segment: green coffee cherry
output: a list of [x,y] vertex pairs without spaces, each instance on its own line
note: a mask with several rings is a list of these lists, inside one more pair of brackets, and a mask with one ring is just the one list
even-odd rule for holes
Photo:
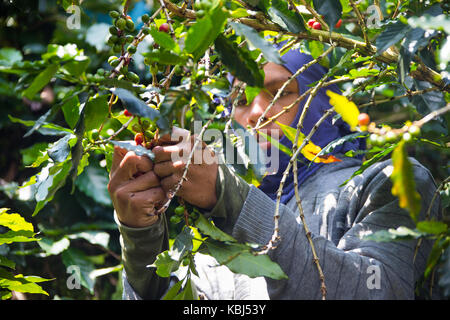
[[402,139],[406,142],[411,142],[413,140],[413,136],[408,132],[407,132],[403,134]]
[[418,137],[420,135],[421,131],[420,127],[417,126],[417,125],[413,125],[409,127],[408,131],[412,136],[413,137]]
[[125,38],[126,43],[130,43],[133,42],[134,38],[135,37],[131,35],[127,35]]
[[99,133],[97,129],[93,129],[91,132],[91,139],[95,141],[96,140],[99,138]]
[[154,137],[154,133],[149,131],[145,131],[144,134],[147,140],[152,140]]
[[97,74],[101,76],[104,76],[106,72],[103,68],[99,68],[97,71]]
[[118,30],[115,26],[111,26],[109,29],[109,32],[113,35],[118,35]]
[[395,143],[398,139],[398,135],[392,131],[388,131],[386,134],[386,141],[390,143]]
[[198,218],[198,214],[194,211],[189,214],[190,218],[194,219],[194,220]]
[[121,14],[117,11],[110,11],[109,14],[110,17],[114,19],[119,17],[120,15]]
[[144,14],[141,18],[142,22],[144,23],[148,23],[150,19],[149,15],[148,14]]
[[139,76],[135,73],[130,71],[130,72],[127,73],[127,78],[134,83],[139,83],[140,79]]
[[175,224],[179,224],[177,223],[181,222],[182,218],[183,217],[181,217],[174,215],[172,217],[171,215],[170,222],[170,223]]
[[148,129],[150,125],[150,121],[146,120],[143,120],[141,126],[143,130],[147,130]]
[[119,37],[116,35],[112,35],[108,38],[108,42],[112,44],[116,44],[119,40]]
[[176,215],[180,216],[184,214],[185,209],[184,206],[180,206],[176,207],[174,211]]
[[143,33],[147,35],[150,34],[151,29],[148,27],[143,27],[142,30]]
[[131,19],[127,19],[126,22],[125,26],[128,31],[134,31],[135,27],[134,23]]
[[114,59],[116,60],[112,60],[110,63],[110,65],[114,68],[118,66],[120,62],[119,59]]
[[139,124],[136,123],[132,125],[132,130],[135,132],[140,132],[141,130],[141,128]]
[[108,62],[110,65],[113,61],[118,60],[118,57],[116,56],[111,56],[108,58]]
[[115,26],[121,30],[122,30],[126,27],[127,23],[127,22],[124,18],[120,18],[115,21]]
[[222,113],[225,109],[223,105],[218,105],[216,108],[216,112],[218,113]]
[[115,44],[112,49],[114,51],[112,52],[119,53],[122,51],[122,46],[119,44]]
[[136,48],[135,46],[130,44],[127,48],[127,50],[130,54],[134,54],[136,52]]
[[383,135],[379,135],[377,138],[377,142],[379,146],[384,146],[382,145],[386,144],[386,137]]
[[374,133],[372,133],[369,137],[369,141],[371,145],[376,146],[378,146],[378,135]]

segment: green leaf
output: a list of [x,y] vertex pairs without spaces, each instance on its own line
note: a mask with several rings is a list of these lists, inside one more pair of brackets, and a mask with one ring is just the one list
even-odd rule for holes
[[447,224],[444,223],[439,221],[421,221],[417,223],[417,229],[422,232],[430,234],[439,235],[439,234],[447,232],[448,228]]
[[118,96],[128,111],[137,116],[148,118],[154,120],[160,116],[160,112],[157,110],[149,106],[142,100],[138,98],[129,91],[121,88],[115,88],[110,91]]
[[94,280],[90,276],[91,272],[95,270],[95,266],[89,259],[81,250],[73,248],[68,248],[67,250],[63,251],[62,256],[62,260],[67,269],[69,266],[76,266],[79,271],[79,274],[73,274],[79,280],[81,285],[89,290],[92,295],[94,292]]
[[246,101],[247,105],[250,105],[256,96],[260,93],[262,89],[258,87],[254,87],[246,85],[248,86],[245,87],[245,91]]
[[12,261],[1,255],[0,256],[0,266],[4,266],[9,268],[14,269],[16,264]]
[[34,228],[32,224],[26,221],[22,216],[17,213],[6,213],[11,209],[5,208],[1,208],[0,211],[0,225],[7,227],[12,230],[15,231],[19,231],[21,230],[34,232]]
[[98,277],[102,276],[116,272],[119,272],[124,269],[122,264],[116,266],[103,268],[97,269],[90,272],[89,277],[95,280]]
[[191,251],[193,247],[193,241],[192,243],[193,235],[193,231],[188,227],[184,226],[182,231],[179,233],[175,239],[173,244],[169,252],[170,255],[173,260],[177,261],[181,261],[189,251]]
[[45,205],[47,203],[52,200],[56,192],[65,184],[66,178],[68,176],[71,166],[71,160],[67,160],[60,164],[54,166],[50,168],[52,172],[49,172],[49,175],[39,185],[36,192],[35,199],[37,202],[35,209],[33,213],[33,216],[37,214]]
[[244,274],[252,278],[263,276],[278,280],[287,278],[287,275],[282,270],[279,265],[271,260],[268,255],[256,255],[250,252],[250,247],[242,244],[232,243],[227,244],[210,239],[205,241],[205,242],[211,255],[222,265],[226,265],[233,273]]
[[37,241],[40,239],[34,238],[35,234],[34,232],[30,231],[21,230],[19,231],[14,231],[10,230],[12,231],[8,231],[5,233],[0,234],[0,245],[6,244],[10,244],[14,242],[28,242]]
[[273,145],[281,151],[292,157],[293,154],[291,149],[287,147],[275,139],[261,131],[258,131],[259,134],[263,136],[263,138],[270,142]]
[[[445,106],[446,102],[443,93],[438,90],[434,90],[436,91],[431,91],[420,95],[416,95],[409,98],[412,104],[416,107],[418,112],[424,116]],[[431,88],[433,86],[429,82],[423,81],[413,80],[414,84],[415,90],[423,90]]]
[[282,64],[284,63],[277,49],[273,45],[273,44],[269,42],[262,38],[256,30],[246,25],[238,23],[230,22],[230,24],[237,34],[245,37],[248,42],[254,47],[261,50],[263,55],[266,60],[278,64]]
[[165,32],[161,32],[155,29],[150,29],[150,34],[153,38],[156,43],[157,43],[162,47],[168,50],[172,50],[177,53],[180,53],[180,49],[178,45],[172,38],[169,34]]
[[306,31],[304,24],[303,18],[297,12],[289,10],[288,6],[286,1],[280,0],[272,0],[272,6],[270,6],[268,10],[268,14],[273,21],[285,30],[294,33],[298,33]]
[[93,166],[88,166],[83,172],[76,180],[76,185],[78,189],[95,201],[100,204],[106,206],[112,206],[111,198],[107,189],[107,185],[109,181],[109,178],[104,168]]
[[55,162],[63,162],[67,159],[70,154],[70,147],[74,145],[77,140],[75,135],[69,134],[63,137],[51,145],[51,147],[47,150],[48,154],[49,157]]
[[206,235],[207,235],[216,240],[227,242],[236,242],[236,240],[231,236],[227,234],[215,226],[209,221],[201,214],[200,213],[198,218],[195,222],[195,226],[197,227],[199,231]]
[[90,58],[83,56],[82,57],[78,57],[78,59],[66,63],[62,66],[60,70],[65,73],[71,76],[76,78],[80,77],[83,73],[88,67],[90,63]]
[[50,238],[44,237],[38,243],[42,250],[44,250],[46,256],[55,255],[57,255],[61,253],[65,250],[69,248],[70,244],[70,242],[68,238],[64,237],[58,240],[54,240]]
[[362,173],[369,167],[375,163],[381,160],[386,156],[393,151],[396,146],[396,144],[392,144],[369,159],[363,162],[359,169],[354,172],[351,177],[341,184],[340,187],[343,186],[354,177]]
[[440,30],[444,31],[448,34],[450,34],[450,17],[446,14],[442,14],[435,16],[428,14],[423,14],[425,15],[411,17],[407,19],[408,24],[413,28],[431,29],[436,30]]
[[341,17],[343,8],[339,0],[313,0],[314,7],[319,14],[324,17],[325,22],[327,23],[331,32],[335,27],[336,23],[338,22]]
[[[42,134],[47,135],[65,135],[68,133],[73,133],[72,130],[63,127],[52,123],[44,123],[38,131]],[[28,127],[33,126],[38,122],[36,121],[28,120],[24,120],[16,118],[10,115],[8,115],[9,119],[13,122],[22,124]]]
[[195,285],[192,285],[191,278],[189,277],[186,281],[186,283],[184,287],[181,292],[174,297],[173,300],[198,300],[198,296],[197,291]]
[[237,44],[228,39],[224,35],[219,35],[215,42],[215,47],[224,65],[228,67],[233,76],[253,87],[258,87],[262,88],[264,84],[264,77],[261,69],[251,56],[250,53],[243,48],[239,48]]
[[139,156],[143,156],[143,155],[147,156],[153,161],[155,157],[153,152],[150,150],[145,148],[140,145],[134,145],[128,142],[111,140],[112,141],[109,141],[111,144],[116,145],[127,150],[135,152],[135,154]]
[[21,52],[16,49],[12,48],[5,47],[0,49],[0,65],[3,66],[11,66],[15,63],[21,61],[22,61],[23,57]]
[[392,190],[392,194],[399,197],[399,206],[408,210],[412,219],[416,222],[421,209],[421,199],[419,194],[415,189],[415,182],[413,169],[408,157],[404,141],[401,141],[394,150],[392,156],[392,160],[394,168],[391,176],[390,177],[393,183]]
[[363,240],[368,241],[384,242],[399,241],[405,241],[414,239],[418,239],[427,235],[421,231],[410,229],[402,226],[395,229],[391,228],[387,230],[381,230],[363,237]]
[[78,97],[79,96],[74,96],[71,98],[62,105],[62,109],[66,122],[72,130],[73,129],[74,129],[78,121],[81,112],[80,107],[80,103]]
[[99,128],[100,126],[108,115],[108,95],[102,95],[95,98],[90,99],[84,106],[84,112],[85,130],[89,131],[90,130]]
[[72,240],[77,239],[83,239],[89,242],[94,245],[99,245],[105,248],[108,248],[108,244],[110,239],[110,237],[109,233],[103,231],[95,230],[85,230],[87,231],[83,231],[76,233],[67,235],[68,238]]
[[52,279],[45,279],[40,277],[32,276],[24,276],[21,274],[15,275],[1,268],[0,269],[0,288],[4,288],[11,291],[16,291],[24,293],[33,293],[49,295],[46,291],[42,289],[43,288],[35,283],[37,282],[48,281]]
[[311,162],[311,164],[312,164],[316,157],[317,157],[328,154],[332,152],[339,146],[347,142],[350,142],[360,138],[365,138],[369,134],[365,133],[357,132],[358,133],[354,133],[341,137],[340,137],[332,141],[318,153],[315,157]]
[[195,61],[199,59],[222,31],[225,25],[228,16],[228,12],[222,9],[222,4],[216,6],[204,17],[196,21],[194,25],[188,29],[186,38],[184,51],[193,55]]
[[57,64],[51,64],[35,78],[29,87],[23,92],[23,96],[31,100],[33,100],[35,95],[43,88],[47,85],[47,84],[52,78],[58,69],[59,68]]
[[169,52],[147,52],[141,54],[146,58],[148,58],[151,62],[168,65],[178,65],[182,64],[186,62],[186,57],[177,55],[177,54]]
[[169,277],[172,272],[178,269],[179,266],[181,262],[173,259],[170,255],[169,250],[167,250],[157,255],[155,262],[153,264],[146,266],[148,267],[152,267],[156,268],[156,274],[160,276],[161,277]]
[[163,300],[173,300],[178,294],[180,290],[183,283],[183,280],[180,280],[169,289],[162,299]]
[[427,264],[424,274],[424,278],[427,279],[430,275],[445,250],[449,247],[450,241],[450,237],[446,237],[440,236],[434,243],[430,253],[428,257]]
[[393,45],[397,43],[402,40],[411,29],[412,28],[403,23],[399,19],[393,23],[388,24],[384,31],[377,37],[376,42],[377,51],[376,55],[380,55],[389,48]]

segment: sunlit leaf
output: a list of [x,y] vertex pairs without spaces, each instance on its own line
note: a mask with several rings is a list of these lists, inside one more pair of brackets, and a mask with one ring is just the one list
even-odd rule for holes
[[32,224],[26,221],[20,214],[16,213],[8,213],[6,212],[10,210],[7,208],[1,208],[0,211],[0,225],[7,227],[12,230],[15,231],[19,231],[21,230],[34,232],[34,228]]
[[404,141],[401,141],[394,150],[392,156],[392,160],[394,168],[391,177],[390,177],[393,183],[392,190],[391,189],[393,195],[398,196],[399,200],[399,206],[402,208],[406,208],[410,213],[412,219],[416,222],[421,208],[421,199],[419,194],[415,189],[415,184],[413,168],[409,160]]
[[351,130],[354,131],[358,123],[359,110],[353,101],[349,101],[346,97],[327,89],[326,93],[330,98],[329,103],[333,106],[335,111],[340,114],[343,120],[350,125]]

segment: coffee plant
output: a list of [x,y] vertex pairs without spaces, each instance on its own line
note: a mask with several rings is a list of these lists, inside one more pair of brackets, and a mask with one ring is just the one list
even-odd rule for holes
[[[262,90],[264,79],[263,65],[268,62],[281,63],[284,52],[293,48],[309,54],[314,58],[297,73],[316,63],[328,67],[328,73],[292,104],[266,121],[273,121],[304,99],[306,111],[317,90],[338,83],[343,95],[329,93],[331,108],[324,116],[340,117],[353,128],[354,133],[334,141],[322,149],[309,141],[313,131],[306,137],[296,128],[280,126],[295,146],[291,149],[271,141],[294,159],[301,153],[310,161],[333,164],[337,159],[330,154],[336,146],[358,138],[367,138],[363,164],[350,178],[361,173],[376,162],[393,157],[392,192],[417,224],[415,230],[402,227],[369,235],[368,240],[395,241],[435,239],[423,279],[434,278],[437,272],[443,295],[450,297],[450,233],[447,221],[419,220],[420,198],[415,187],[408,155],[412,155],[431,170],[438,185],[433,201],[441,201],[444,214],[450,205],[449,153],[450,89],[450,30],[449,5],[443,1],[233,0],[157,0],[151,1],[109,0],[41,0],[32,4],[23,0],[0,1],[0,99],[2,106],[0,125],[2,149],[0,191],[0,295],[2,299],[17,298],[120,299],[122,269],[117,228],[113,219],[113,206],[106,189],[114,145],[154,159],[153,147],[161,144],[160,138],[176,126],[192,131],[194,121],[201,121],[203,127],[194,143],[199,144],[206,128],[218,128],[235,146],[242,159],[249,159],[244,149],[239,147],[240,138],[230,128],[234,109],[242,96],[251,101]],[[287,275],[265,254],[280,242],[276,227],[271,241],[263,247],[238,242],[203,216],[201,211],[176,197],[182,179],[160,211],[170,222],[170,249],[159,254],[152,266],[162,278],[179,271],[185,276],[166,293],[165,299],[194,299],[196,294],[190,278],[197,273],[193,257],[199,252],[210,255],[233,272],[282,279]],[[261,165],[247,162],[234,164],[236,172],[251,184],[258,185],[262,177]],[[250,137],[266,125],[262,116],[254,128],[247,128]],[[227,77],[228,73],[245,83],[231,89]],[[318,276],[322,277],[320,263],[316,258]],[[277,93],[271,105],[281,96],[284,86]],[[295,162],[285,171],[298,169]],[[278,209],[282,187],[281,183],[277,200]],[[322,282],[323,299],[327,288]]]

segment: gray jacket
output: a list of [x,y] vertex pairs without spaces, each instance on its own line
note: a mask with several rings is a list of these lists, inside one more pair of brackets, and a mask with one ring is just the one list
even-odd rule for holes
[[[403,226],[414,228],[414,224],[407,211],[399,207],[397,198],[391,194],[392,183],[389,177],[394,169],[390,160],[376,163],[342,187],[338,187],[362,165],[359,160],[341,157],[344,161],[323,166],[298,187],[304,213],[325,278],[328,299],[414,299],[416,283],[424,273],[427,259],[432,246],[432,241],[422,241],[414,260],[417,241],[385,242],[362,241],[362,236],[381,230]],[[252,279],[244,275],[233,274],[226,266],[218,266],[213,257],[197,254],[196,263],[199,276],[193,279],[199,294],[206,299],[321,299],[320,282],[317,269],[313,261],[311,249],[300,219],[295,196],[288,203],[280,207],[279,234],[281,238],[276,249],[269,252],[271,259],[277,262],[288,276],[287,280],[275,280],[267,278]],[[266,245],[273,234],[275,203],[256,187],[249,185],[223,163],[219,168],[216,190],[218,195],[218,205],[206,216],[212,216],[217,225],[240,241]],[[137,229],[124,226],[117,221],[121,235],[122,252],[124,267],[124,299],[160,299],[169,287],[169,278],[159,278],[152,268],[145,267],[153,263],[157,254],[168,248],[167,222],[165,217],[150,227]],[[419,220],[423,219],[436,189],[434,181],[429,171],[414,159],[410,158],[413,165],[417,190],[422,200]],[[441,208],[439,198],[432,206],[431,219],[440,219]],[[437,294],[438,290],[434,289],[432,293]]]

